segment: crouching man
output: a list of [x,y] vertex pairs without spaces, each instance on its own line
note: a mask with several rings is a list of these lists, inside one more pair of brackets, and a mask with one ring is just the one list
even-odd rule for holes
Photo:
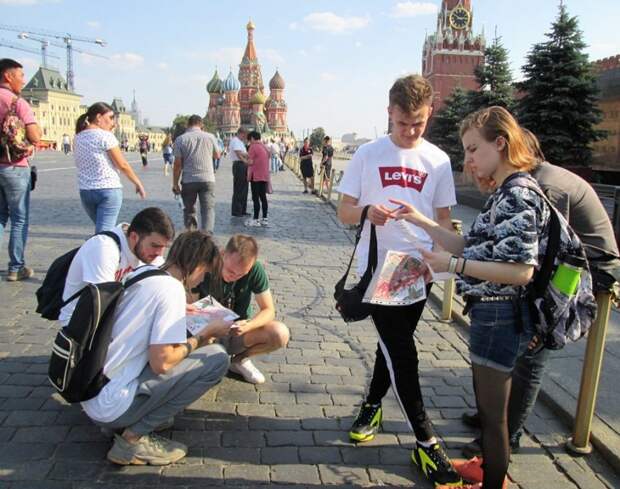
[[[219,266],[219,251],[209,236],[199,231],[182,233],[174,242],[162,268],[168,275],[148,277],[125,290],[116,307],[111,342],[105,359],[104,374],[110,379],[96,397],[82,403],[83,410],[97,425],[115,432],[113,445],[107,455],[108,460],[120,465],[165,465],[176,462],[187,454],[187,446],[159,436],[153,433],[172,426],[174,416],[200,397],[221,380],[229,367],[229,356],[221,345],[211,342],[228,332],[228,325],[210,325],[197,336],[186,339],[186,300],[185,287],[194,287],[202,281],[205,273]],[[130,274],[128,279],[155,267],[147,264]]]
[[[231,237],[222,253],[222,265],[219,277],[207,272],[203,281],[195,291],[202,298],[210,295],[226,307],[234,311],[240,318],[230,328],[229,334],[219,340],[233,357],[230,367],[231,371],[240,375],[248,382],[255,384],[265,383],[265,377],[251,362],[250,357],[271,352],[286,346],[289,339],[289,330],[284,324],[275,320],[275,308],[272,295],[269,289],[269,280],[262,264],[258,259],[258,244],[252,236],[238,234]],[[251,298],[253,294],[258,308],[256,313],[252,314]]]

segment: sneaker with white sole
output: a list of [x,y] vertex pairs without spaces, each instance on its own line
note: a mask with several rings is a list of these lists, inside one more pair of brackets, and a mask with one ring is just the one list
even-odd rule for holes
[[33,276],[34,270],[31,268],[24,266],[20,270],[13,272],[8,272],[6,277],[6,281],[11,282],[21,281],[29,278]]
[[[103,426],[101,426],[100,430],[103,436],[111,438],[116,434],[121,434],[124,430],[123,428],[115,429]],[[172,417],[154,429],[154,432],[158,433],[169,429],[174,426],[174,417]]]
[[245,222],[245,226],[248,227],[261,227],[261,223],[260,220],[256,219],[249,219]]
[[261,384],[265,382],[265,377],[251,361],[251,360],[247,358],[241,361],[235,361],[231,362],[229,369],[232,372],[240,375],[248,382],[254,384]]
[[143,436],[135,443],[130,443],[121,436],[117,434],[114,435],[114,442],[112,447],[107,454],[107,459],[115,464],[124,465],[151,465],[158,466],[167,465],[177,462],[186,456],[188,450],[187,446],[181,443],[167,439],[151,433]]
[[268,218],[262,218],[260,221],[261,225],[264,227],[269,227],[269,223]]

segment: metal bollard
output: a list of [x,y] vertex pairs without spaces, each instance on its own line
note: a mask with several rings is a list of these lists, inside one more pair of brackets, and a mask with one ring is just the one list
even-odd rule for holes
[[566,441],[567,450],[578,455],[591,454],[592,447],[589,441],[593,416],[595,409],[597,393],[603,357],[607,330],[610,312],[612,293],[607,291],[597,293],[598,314],[588,334],[585,356],[584,356],[581,381],[574,426],[573,437]]
[[[447,321],[452,319],[452,312],[453,298],[455,290],[455,279],[450,279],[445,281],[444,282],[444,291],[442,305],[442,319]],[[452,224],[454,231],[461,235],[462,235],[462,221],[453,219]]]
[[335,171],[332,170],[330,177],[329,183],[327,196],[326,198],[327,202],[330,202],[335,178]]
[[323,195],[323,186],[325,178],[325,174],[324,169],[322,169],[320,170],[319,179],[319,186],[318,195],[320,199]]

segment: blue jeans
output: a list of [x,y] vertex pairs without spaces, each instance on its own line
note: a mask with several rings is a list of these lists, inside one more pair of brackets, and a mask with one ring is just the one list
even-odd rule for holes
[[82,205],[89,217],[96,226],[95,234],[105,230],[112,230],[116,225],[118,216],[120,212],[123,197],[121,188],[109,188],[107,189],[80,189],[80,196]]
[[0,242],[2,241],[3,231],[9,219],[11,223],[9,243],[8,247],[9,255],[8,272],[17,272],[25,266],[24,254],[28,233],[30,193],[30,167],[24,167],[8,166],[0,165]]

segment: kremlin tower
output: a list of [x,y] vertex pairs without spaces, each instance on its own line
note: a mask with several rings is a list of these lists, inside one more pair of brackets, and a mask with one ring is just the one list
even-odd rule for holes
[[437,26],[435,34],[426,37],[423,49],[422,75],[430,81],[435,92],[435,110],[441,109],[446,98],[450,96],[456,87],[460,87],[466,90],[479,90],[474,74],[475,68],[484,62],[485,39],[482,33],[477,36],[473,34],[473,12],[471,0],[443,0],[437,20]]
[[269,135],[278,137],[288,135],[287,116],[287,107],[284,97],[284,80],[277,70],[269,83],[270,95],[267,100],[265,93],[261,70],[254,41],[255,24],[251,20],[247,25],[247,45],[239,67],[238,79],[233,75],[232,70],[224,81],[220,80],[217,69],[206,87],[210,97],[206,120],[219,132],[226,136],[234,134],[240,126],[250,130],[256,129]]

